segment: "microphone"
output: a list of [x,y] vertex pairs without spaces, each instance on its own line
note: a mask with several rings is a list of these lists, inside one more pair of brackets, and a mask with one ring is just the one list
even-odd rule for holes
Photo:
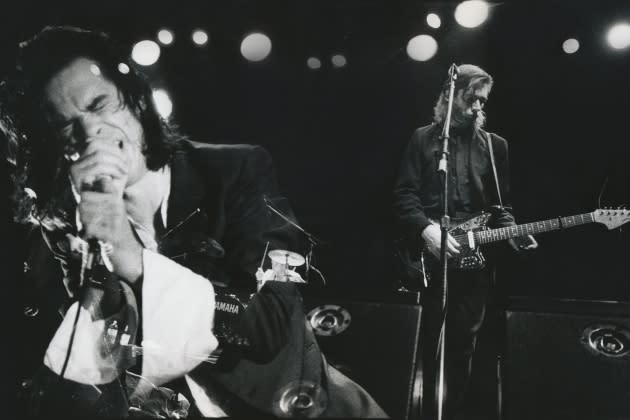
[[97,265],[102,264],[101,257],[101,247],[99,241],[95,238],[90,238],[87,240],[88,246],[88,253],[86,263],[86,269],[91,270]]
[[113,271],[113,266],[109,258],[109,255],[113,249],[111,244],[103,242],[95,238],[89,238],[87,241],[87,249],[85,263],[79,284],[80,288],[88,282],[94,286],[104,287],[105,283],[107,283],[107,279]]
[[[101,241],[95,238],[86,239],[88,245],[87,250],[85,270],[84,277],[90,278],[93,283],[99,283],[99,281],[95,281],[95,279],[89,277],[100,276],[97,267],[101,266],[105,267],[108,272],[113,272],[113,266],[108,256],[113,250],[113,246],[109,243]],[[89,184],[84,184],[84,189],[94,192],[104,192],[106,183],[113,180],[112,176],[105,174],[101,174],[96,176],[93,182]],[[83,280],[80,285],[83,285]]]
[[459,75],[459,69],[455,63],[453,63],[449,69],[449,76],[453,77],[454,75],[455,77]]
[[446,99],[447,103],[450,99],[451,98],[447,95],[449,90],[451,85],[455,85],[455,83],[458,77],[459,73],[459,69],[455,63],[454,63],[449,67],[448,72],[448,76],[445,81],[443,85],[444,92],[446,96]]

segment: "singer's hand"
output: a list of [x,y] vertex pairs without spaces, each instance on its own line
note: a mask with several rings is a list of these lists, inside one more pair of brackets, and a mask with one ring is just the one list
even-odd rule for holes
[[[441,236],[441,227],[437,224],[430,224],[423,230],[421,235],[425,242],[429,251],[432,255],[438,259],[441,258],[440,252]],[[448,233],[447,240],[447,258],[450,258],[460,253],[459,249],[460,247],[459,243]]]
[[133,283],[142,275],[142,247],[134,235],[128,220],[123,194],[127,180],[127,167],[124,156],[121,151],[112,142],[98,141],[90,143],[81,157],[70,168],[72,182],[80,195],[79,214],[83,226],[85,239],[95,238],[113,245],[113,252],[110,257],[113,264],[115,273]]
[[113,187],[119,192],[121,197],[126,183],[128,174],[127,169],[128,165],[122,150],[118,147],[114,141],[102,140],[96,140],[88,143],[87,147],[78,160],[71,165],[70,170],[71,181],[76,191],[81,193],[85,190],[92,191],[100,191],[102,188],[99,184],[103,179],[108,178],[113,182]]

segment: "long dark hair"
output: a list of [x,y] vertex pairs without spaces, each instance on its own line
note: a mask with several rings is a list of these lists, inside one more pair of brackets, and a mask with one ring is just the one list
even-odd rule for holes
[[174,126],[160,116],[153,101],[151,88],[146,78],[129,59],[128,54],[106,34],[68,26],[47,27],[30,39],[21,43],[15,74],[9,78],[10,109],[17,128],[20,151],[16,160],[16,171],[23,173],[14,177],[23,183],[16,188],[30,187],[37,195],[37,201],[34,209],[39,219],[57,223],[68,219],[68,203],[72,203],[67,176],[68,164],[63,157],[63,150],[46,121],[43,110],[44,88],[51,78],[77,58],[82,57],[95,61],[104,76],[116,86],[125,106],[135,113],[143,128],[145,143],[144,153],[149,170],[155,170],[168,163],[183,138]]
[[[481,86],[488,85],[491,89],[494,82],[492,77],[486,71],[475,65],[469,64],[462,64],[458,66],[459,74],[455,84],[455,95],[462,90],[465,92],[473,91]],[[435,123],[442,124],[446,116],[448,101],[449,88],[448,79],[444,82],[443,87],[434,107],[434,114],[433,118]],[[473,125],[474,129],[481,129],[485,124],[486,116],[482,109],[477,115]]]

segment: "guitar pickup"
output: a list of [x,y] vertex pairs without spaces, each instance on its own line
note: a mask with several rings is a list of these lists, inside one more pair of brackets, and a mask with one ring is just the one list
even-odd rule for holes
[[468,245],[470,249],[475,249],[474,232],[472,231],[468,231],[467,233],[468,241]]

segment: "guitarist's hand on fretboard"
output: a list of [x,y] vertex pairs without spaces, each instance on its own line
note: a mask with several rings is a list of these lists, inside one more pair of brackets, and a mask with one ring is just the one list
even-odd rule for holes
[[[440,258],[441,230],[440,226],[438,224],[432,223],[423,230],[421,235],[425,243],[427,248],[432,255],[439,260]],[[448,233],[447,242],[447,258],[450,258],[460,253],[459,249],[460,247],[459,243]]]
[[532,250],[538,248],[538,243],[532,235],[525,235],[527,236],[522,236],[514,238],[509,239],[508,241],[511,247],[518,252]]

